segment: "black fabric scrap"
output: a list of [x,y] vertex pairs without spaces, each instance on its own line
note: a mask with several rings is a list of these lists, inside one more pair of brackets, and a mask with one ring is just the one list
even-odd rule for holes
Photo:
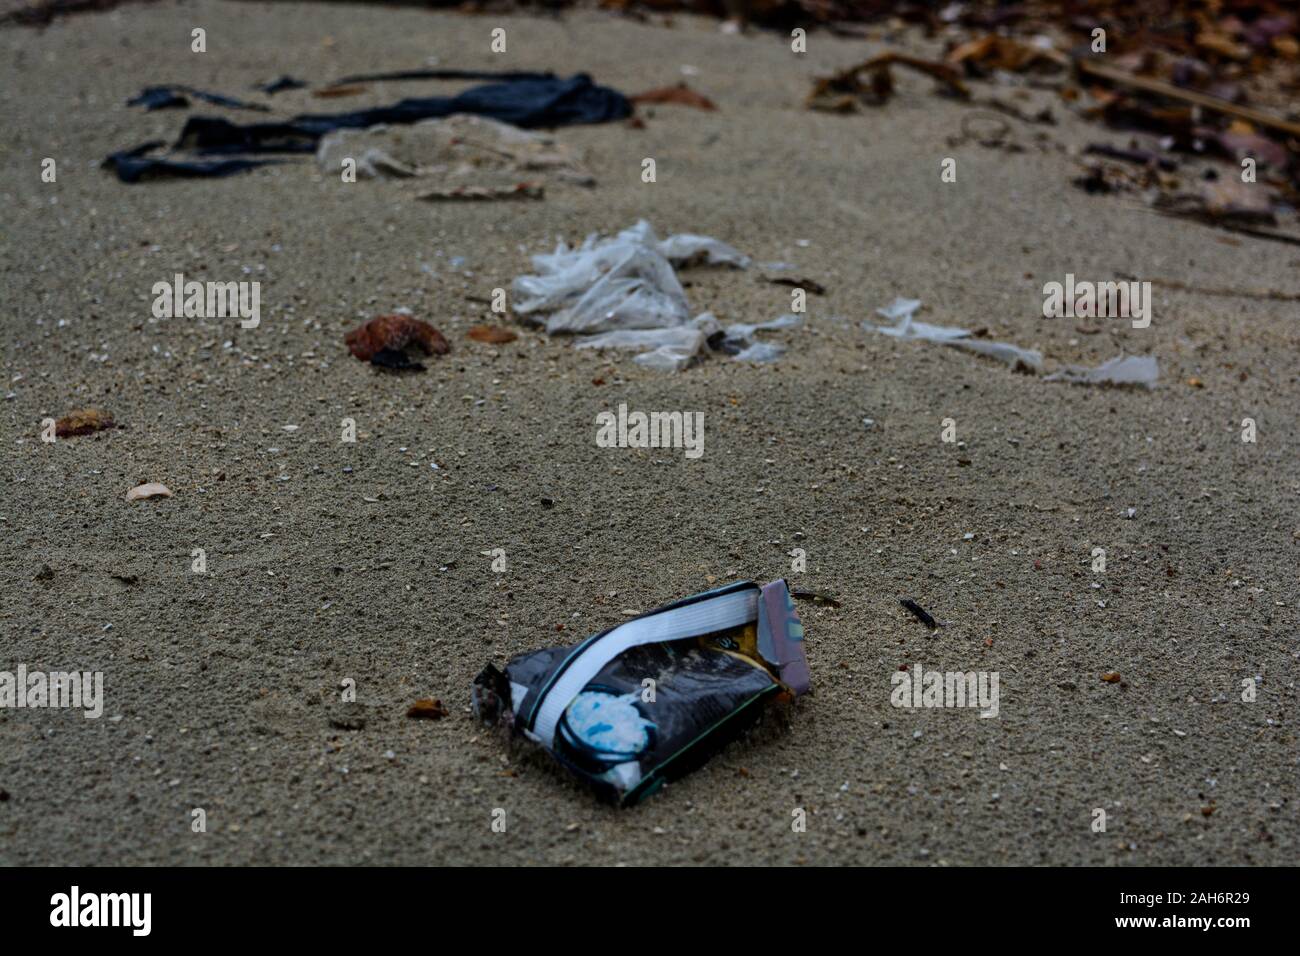
[[464,112],[484,116],[524,128],[548,127],[605,122],[630,116],[632,105],[622,93],[596,85],[586,73],[565,79],[546,74],[526,74],[524,79],[512,79],[471,88],[455,96],[405,99],[389,106],[335,114],[304,114],[280,123],[239,124],[197,116],[188,121],[178,146],[192,147],[205,152],[300,152],[313,150],[316,141],[333,130],[365,128],[380,124],[403,125]]
[[155,86],[147,87],[137,96],[127,101],[127,106],[143,106],[149,111],[168,108],[180,108],[189,107],[189,96],[217,106],[235,109],[243,109],[264,112],[269,111],[266,106],[200,90],[191,87],[179,86]]
[[211,117],[189,117],[175,145],[176,149],[191,149],[206,153],[221,153],[314,152],[320,136],[297,127],[295,121],[246,124],[237,124],[224,119]]
[[[448,71],[414,71],[421,74],[436,74],[438,78],[487,78],[497,80],[448,97],[404,99],[394,105],[338,114],[303,114],[281,122],[240,124],[213,117],[189,117],[174,148],[209,154],[313,153],[320,138],[333,130],[365,128],[379,124],[400,125],[462,113],[480,115],[523,128],[531,128],[600,123],[625,118],[633,112],[631,102],[619,91],[596,85],[587,74],[577,74],[566,79],[551,74]],[[219,161],[184,161],[146,155],[163,144],[153,142],[110,155],[102,165],[115,171],[121,181],[129,183],[160,177],[222,177],[266,164],[271,161],[230,157]],[[183,87],[158,87],[149,90],[196,92]]]
[[268,95],[272,95],[287,90],[303,88],[309,84],[286,74],[274,80],[259,85],[254,88]]
[[162,178],[219,178],[265,165],[278,164],[281,160],[259,160],[234,158],[208,161],[187,161],[158,157],[152,157],[147,154],[166,145],[161,141],[150,141],[132,149],[113,153],[102,162],[101,167],[113,170],[122,182],[129,183]]
[[420,69],[379,73],[357,74],[344,77],[333,82],[329,86],[338,86],[371,82],[425,80],[487,80],[510,81],[545,81],[553,78],[554,74],[523,71],[479,71],[448,69]]
[[911,613],[922,623],[928,628],[932,630],[936,629],[938,625],[934,618],[918,604],[914,601],[910,599],[900,599],[900,604]]

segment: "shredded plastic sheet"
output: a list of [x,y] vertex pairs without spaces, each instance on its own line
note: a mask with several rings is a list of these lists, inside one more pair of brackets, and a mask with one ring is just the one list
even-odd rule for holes
[[1153,356],[1125,356],[1121,354],[1094,368],[1078,366],[1068,366],[1053,374],[1046,376],[1044,381],[1060,381],[1085,385],[1142,386],[1150,389],[1155,387],[1159,372],[1157,359]]
[[960,348],[997,359],[1013,366],[1022,365],[1036,372],[1042,369],[1043,355],[1036,350],[1025,349],[1009,343],[993,342],[973,338],[970,331],[962,328],[938,326],[916,321],[912,318],[921,305],[921,300],[907,299],[899,297],[886,307],[876,310],[884,318],[898,320],[892,327],[863,324],[869,330],[899,338],[921,340]]
[[[731,246],[710,237],[692,234],[677,234],[660,241],[648,222],[642,220],[612,237],[601,239],[593,232],[575,249],[560,241],[554,253],[533,256],[535,275],[520,276],[514,281],[515,311],[520,314],[549,313],[544,326],[549,334],[567,333],[588,336],[577,343],[582,348],[648,349],[633,361],[662,370],[679,370],[689,363],[714,336],[730,337],[709,312],[692,317],[692,310],[673,266],[701,263],[747,268],[750,259]],[[750,339],[755,329],[785,327],[785,318],[761,325],[733,327],[743,341],[735,353],[754,345]],[[770,348],[761,351],[763,361],[772,359]]]
[[721,341],[716,347],[720,350],[733,355],[736,361],[755,363],[767,363],[775,361],[785,353],[785,347],[780,344],[761,342],[754,337],[756,332],[782,329],[798,326],[802,321],[799,315],[790,313],[783,315],[774,320],[763,323],[751,324],[738,323],[728,326]]
[[323,136],[315,154],[321,171],[337,175],[344,159],[354,159],[358,179],[423,177],[440,179],[452,186],[470,180],[475,184],[490,187],[517,183],[524,174],[549,173],[560,179],[584,185],[594,184],[594,179],[572,152],[549,135],[523,130],[500,121],[468,114],[458,114],[442,119],[433,119],[405,126],[378,125],[364,130],[342,129]]
[[680,371],[702,352],[709,338],[720,331],[719,323],[711,313],[705,312],[693,319],[688,325],[659,329],[633,329],[615,330],[583,337],[577,341],[576,348],[647,350],[634,357],[633,362],[661,371]]
[[708,237],[683,234],[659,241],[648,221],[642,220],[611,238],[601,239],[590,233],[579,248],[571,248],[561,241],[553,253],[536,255],[532,261],[538,274],[518,277],[514,283],[517,313],[550,312],[546,325],[547,332],[590,333],[624,329],[657,329],[687,324],[692,315],[684,292],[672,264],[700,260],[712,264],[748,265],[748,258],[724,243]]

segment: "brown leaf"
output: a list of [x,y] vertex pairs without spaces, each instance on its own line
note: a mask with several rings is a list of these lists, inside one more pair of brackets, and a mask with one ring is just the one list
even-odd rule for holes
[[366,91],[367,87],[360,85],[342,85],[319,89],[312,91],[312,96],[319,98],[335,98],[346,97],[356,95]]
[[1104,682],[1111,683],[1118,683],[1121,679],[1121,675],[1117,672],[1107,672],[1102,674],[1100,679]]
[[360,360],[380,365],[394,365],[398,367],[406,367],[391,360],[394,355],[400,356],[409,346],[418,349],[426,354],[447,354],[451,347],[442,334],[426,322],[398,314],[390,314],[377,317],[346,334],[345,341],[351,353]]
[[491,344],[504,344],[515,340],[517,336],[515,332],[499,326],[485,325],[475,325],[468,332],[468,337],[476,341]]
[[955,65],[960,64],[986,71],[1002,70],[1012,72],[1019,72],[1040,66],[1053,70],[1062,68],[1060,61],[1044,49],[1005,37],[990,34],[962,44],[953,49],[946,57],[947,62]]
[[55,433],[57,437],[64,438],[88,434],[117,427],[110,414],[95,408],[86,408],[73,411],[57,420],[55,426]]
[[449,712],[439,699],[424,698],[416,701],[410,706],[406,713],[406,717],[418,719],[439,719],[448,716]]
[[633,103],[672,104],[682,105],[708,111],[713,111],[717,109],[716,105],[707,97],[691,89],[684,82],[673,86],[652,89],[629,97]]

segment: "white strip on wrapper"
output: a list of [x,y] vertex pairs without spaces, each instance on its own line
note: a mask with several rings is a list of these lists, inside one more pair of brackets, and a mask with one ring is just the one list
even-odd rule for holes
[[633,620],[614,629],[588,647],[567,669],[540,701],[532,731],[545,747],[553,747],[556,728],[561,717],[571,702],[606,665],[627,649],[641,645],[701,636],[756,621],[761,590],[756,587],[731,593],[673,610]]

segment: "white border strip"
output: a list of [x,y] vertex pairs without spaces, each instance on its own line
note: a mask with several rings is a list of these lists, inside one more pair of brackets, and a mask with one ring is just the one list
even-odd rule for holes
[[596,641],[575,660],[538,703],[533,732],[546,748],[552,748],[558,722],[569,705],[590,681],[611,661],[628,649],[641,645],[701,636],[754,621],[757,617],[761,590],[756,586],[669,611],[632,620],[616,628]]

